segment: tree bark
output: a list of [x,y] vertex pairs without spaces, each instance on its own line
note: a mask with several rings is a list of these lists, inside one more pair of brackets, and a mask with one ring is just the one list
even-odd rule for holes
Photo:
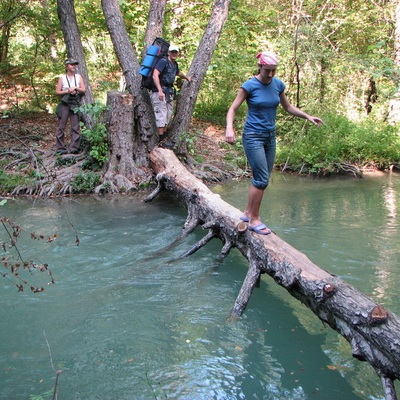
[[[239,294],[230,314],[231,318],[239,318],[244,311],[251,293],[258,283],[260,274],[266,273],[308,307],[322,320],[338,332],[350,343],[353,356],[360,360],[369,362],[381,378],[387,400],[396,398],[393,381],[400,378],[400,319],[339,278],[313,264],[307,257],[274,234],[263,236],[244,229],[240,219],[241,212],[210,191],[202,182],[189,173],[170,150],[155,148],[150,155],[151,164],[156,172],[159,184],[156,193],[163,187],[177,195],[187,207],[188,215],[183,230],[186,234],[194,230],[197,225],[209,230],[204,245],[212,237],[219,237],[224,244],[222,254],[226,256],[231,248],[236,247],[249,262],[249,269]],[[195,251],[202,246],[194,246]],[[153,193],[148,200],[155,198]]]
[[105,165],[105,173],[103,182],[96,190],[97,193],[103,190],[104,187],[108,187],[108,191],[112,193],[117,193],[121,191],[129,191],[133,189],[138,189],[138,185],[144,181],[149,179],[152,175],[149,171],[145,172],[138,168],[135,163],[134,158],[137,148],[133,135],[134,127],[133,96],[128,93],[114,92],[108,92],[107,101],[107,110],[105,114],[105,122],[108,134],[109,148],[110,148],[107,162]]
[[124,23],[119,5],[118,0],[102,0],[102,6],[107,25],[116,54],[124,74],[128,91],[132,94],[133,98],[134,117],[135,121],[134,128],[134,140],[136,143],[136,152],[137,156],[135,162],[138,167],[145,167],[149,165],[148,153],[157,143],[158,138],[156,134],[156,129],[154,115],[147,90],[140,89],[141,79],[138,72],[140,66],[131,43]]
[[180,140],[180,135],[188,130],[200,87],[203,82],[212,56],[227,18],[231,0],[215,0],[213,10],[207,27],[192,62],[187,75],[191,76],[192,80],[190,84],[186,82],[183,85],[176,107],[176,111],[170,129],[173,141],[178,144],[177,153],[187,155],[187,148],[185,140]]
[[152,44],[156,37],[161,37],[165,14],[166,0],[151,0],[150,5],[148,18],[143,50],[142,53],[142,60],[146,52],[147,48]]

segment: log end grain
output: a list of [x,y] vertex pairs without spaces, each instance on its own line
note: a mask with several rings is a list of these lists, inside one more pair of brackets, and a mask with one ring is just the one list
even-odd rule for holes
[[242,221],[237,224],[237,230],[239,234],[241,234],[245,232],[246,232],[246,231],[248,227],[246,223]]
[[369,321],[371,325],[378,325],[383,323],[387,321],[389,315],[387,310],[382,306],[381,305],[377,305],[370,311],[369,316]]

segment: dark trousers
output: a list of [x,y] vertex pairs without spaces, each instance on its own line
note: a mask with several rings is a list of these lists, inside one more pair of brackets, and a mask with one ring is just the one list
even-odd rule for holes
[[81,138],[80,131],[79,118],[78,114],[75,114],[70,108],[70,106],[63,104],[61,108],[61,116],[58,120],[58,127],[56,133],[56,151],[67,150],[64,142],[65,130],[68,121],[68,117],[70,119],[71,131],[71,140],[69,148],[69,152],[75,151],[79,151]]

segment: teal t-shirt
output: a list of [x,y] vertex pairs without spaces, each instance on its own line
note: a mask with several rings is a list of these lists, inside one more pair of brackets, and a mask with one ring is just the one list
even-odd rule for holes
[[285,89],[285,84],[279,79],[274,76],[270,84],[264,84],[254,77],[243,83],[242,87],[248,94],[246,101],[248,106],[248,111],[244,128],[244,131],[258,132],[267,131],[274,131],[276,123],[276,111],[280,101],[280,95]]

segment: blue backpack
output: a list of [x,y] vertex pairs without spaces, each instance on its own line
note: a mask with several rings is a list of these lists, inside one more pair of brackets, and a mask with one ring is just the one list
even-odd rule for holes
[[142,62],[139,72],[142,76],[141,88],[143,88],[151,90],[154,86],[153,77],[152,78],[154,68],[158,61],[162,58],[168,58],[168,51],[170,43],[165,40],[161,38],[156,38],[151,46],[147,50],[146,54]]

